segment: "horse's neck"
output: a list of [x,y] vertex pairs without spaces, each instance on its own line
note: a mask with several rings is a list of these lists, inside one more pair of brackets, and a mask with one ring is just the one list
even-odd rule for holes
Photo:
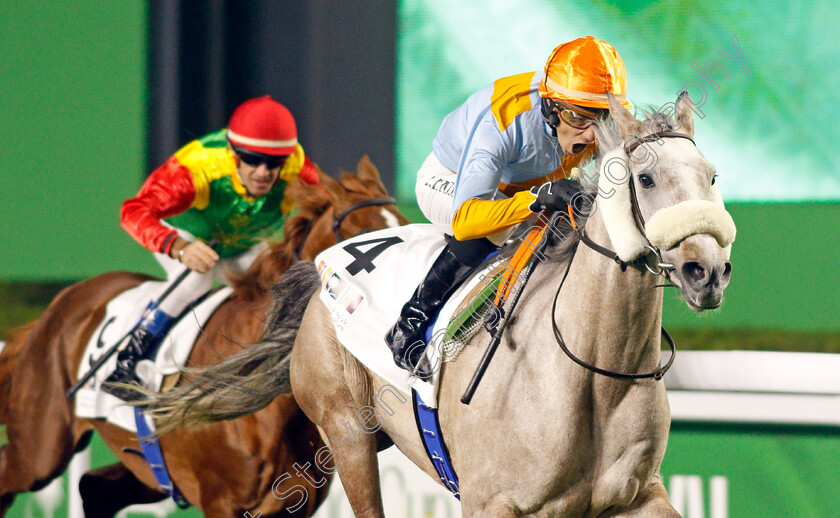
[[231,280],[232,284],[243,297],[249,300],[261,300],[268,296],[268,288],[274,284],[281,276],[289,268],[299,259],[308,260],[313,260],[319,251],[325,248],[324,239],[330,240],[333,234],[328,226],[330,221],[325,212],[314,222],[310,220],[297,220],[294,225],[283,228],[286,233],[283,241],[271,244],[269,250],[261,254],[248,269],[246,273]]
[[[623,272],[615,262],[580,243],[573,259],[568,276],[560,293],[554,318],[567,345],[579,357],[602,368],[635,372],[654,370],[659,360],[659,330],[662,308],[662,290],[656,287],[658,278],[649,273],[643,275],[637,270],[630,268]],[[540,313],[551,307],[560,277],[566,266],[550,262],[537,269],[534,276],[536,290],[534,302]],[[586,224],[587,235],[595,242],[606,247],[612,246],[597,210]],[[545,327],[541,332],[553,337],[548,318],[540,318],[535,324]],[[548,346],[554,354],[559,352],[560,362],[568,362],[552,339]]]
[[313,261],[316,255],[330,246],[336,243],[335,235],[332,228],[334,210],[331,206],[313,222],[305,236],[299,252],[299,259]]

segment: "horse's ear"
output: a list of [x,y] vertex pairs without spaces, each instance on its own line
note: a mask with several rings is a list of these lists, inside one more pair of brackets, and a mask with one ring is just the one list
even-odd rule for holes
[[381,181],[381,178],[378,170],[375,165],[374,165],[367,154],[362,156],[357,165],[357,176],[363,181],[370,181],[376,183],[381,188],[382,192],[387,192]]
[[692,137],[694,134],[694,105],[687,91],[683,91],[679,96],[676,102],[675,113],[677,128]]
[[642,135],[642,127],[641,122],[636,119],[631,112],[618,101],[612,93],[607,92],[610,115],[615,122],[620,132],[621,137],[625,140],[631,137]]
[[370,179],[376,181],[380,181],[380,176],[377,168],[375,167],[367,154],[362,156],[357,165],[357,173],[361,179]]

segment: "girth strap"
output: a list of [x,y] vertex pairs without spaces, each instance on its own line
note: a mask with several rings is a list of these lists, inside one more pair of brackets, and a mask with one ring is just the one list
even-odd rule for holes
[[158,438],[154,433],[146,422],[145,415],[142,409],[135,407],[134,410],[137,433],[144,458],[152,471],[160,487],[165,493],[171,497],[179,508],[184,509],[189,508],[191,505],[183,496],[172,481],[167,470]]
[[454,496],[460,500],[459,484],[440,430],[437,409],[425,405],[416,391],[412,389],[413,407],[416,421],[427,455],[435,468],[443,484]]

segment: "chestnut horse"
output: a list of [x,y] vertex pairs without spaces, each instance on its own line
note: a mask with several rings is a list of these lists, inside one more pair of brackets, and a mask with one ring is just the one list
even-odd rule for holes
[[[79,483],[87,517],[110,516],[129,504],[159,501],[165,498],[144,458],[131,452],[138,449],[138,439],[133,433],[102,420],[76,418],[73,401],[65,398],[65,391],[74,384],[83,352],[110,299],[148,279],[142,275],[113,271],[70,286],[60,293],[38,320],[17,330],[0,355],[0,422],[6,426],[8,442],[0,451],[0,515],[7,511],[17,493],[38,490],[63,473],[74,454],[85,447],[95,429],[121,462],[86,474]],[[322,444],[316,429],[290,396],[280,397],[260,412],[240,419],[191,430],[177,429],[159,438],[170,476],[184,497],[207,516],[232,517],[247,511],[265,516],[278,515],[310,516],[325,498],[329,483],[310,493],[307,503],[297,508],[298,498],[279,499],[297,485],[308,485],[292,465],[309,463]],[[209,319],[187,362],[190,367],[208,366],[261,337],[271,298],[268,288],[299,258],[308,260],[340,238],[407,222],[388,197],[375,166],[364,156],[354,174],[344,173],[338,182],[320,172],[321,182],[329,197],[320,189],[300,183],[290,186],[289,195],[295,198],[300,211],[284,224],[285,241],[271,245],[245,273],[231,281],[235,291]]]

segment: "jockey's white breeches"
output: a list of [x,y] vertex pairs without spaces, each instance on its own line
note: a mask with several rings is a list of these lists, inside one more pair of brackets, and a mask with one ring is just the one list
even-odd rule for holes
[[451,231],[452,209],[456,179],[456,173],[445,167],[436,157],[434,153],[430,153],[425,160],[418,171],[415,189],[415,193],[418,205],[425,216],[430,222],[449,226]]
[[[457,174],[443,165],[432,152],[427,157],[418,171],[415,189],[415,193],[418,205],[426,218],[432,223],[446,225],[450,228],[448,233],[452,233],[451,226],[453,214],[453,202]],[[499,246],[503,244],[513,231],[515,227],[487,236],[490,241]],[[497,193],[498,198],[506,198],[503,194]]]
[[[239,255],[222,259],[207,272],[202,274],[194,271],[184,278],[180,285],[169,294],[159,307],[162,311],[171,316],[176,316],[182,312],[187,305],[212,288],[215,282],[228,284],[226,272],[240,273],[245,271],[268,245],[263,241]],[[187,268],[177,260],[162,253],[154,253],[155,258],[166,272],[168,281],[172,282]],[[195,236],[185,230],[171,227],[178,231],[179,236],[189,241],[196,241]]]

